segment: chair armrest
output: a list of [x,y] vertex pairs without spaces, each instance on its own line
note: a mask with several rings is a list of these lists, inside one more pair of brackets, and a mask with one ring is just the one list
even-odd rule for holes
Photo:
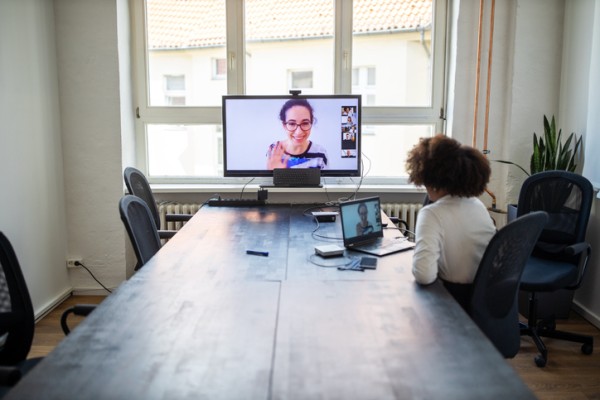
[[169,239],[173,237],[177,232],[178,231],[170,230],[158,230],[158,234],[160,239]]
[[193,216],[194,215],[188,214],[166,214],[165,217],[166,221],[173,222],[186,222],[190,220]]
[[69,315],[72,314],[80,316],[87,316],[96,308],[96,304],[77,304],[65,310],[61,316],[61,320],[60,321],[62,330],[66,336],[70,333],[70,328],[68,327],[67,320]]
[[581,253],[587,249],[590,249],[591,252],[591,247],[589,243],[585,242],[580,242],[582,243],[577,243],[569,246],[564,249],[565,253],[569,255],[576,255]]
[[399,225],[403,225],[405,227],[400,229],[407,229],[408,227],[408,223],[405,221],[397,217],[389,217],[390,221],[396,225],[400,227]]
[[405,221],[397,217],[388,217],[392,223],[396,225],[403,235],[407,236],[407,233],[412,234],[414,237],[414,233],[408,230],[408,223]]
[[74,315],[83,316],[87,316],[98,306],[95,304],[77,304],[72,307],[73,309],[73,313]]
[[576,243],[565,248],[565,253],[569,255],[579,255],[578,270],[578,277],[576,283],[572,285],[565,288],[569,290],[574,290],[580,287],[583,281],[584,276],[587,268],[588,261],[590,257],[591,253],[591,247],[589,243],[585,242],[579,242],[581,243]]

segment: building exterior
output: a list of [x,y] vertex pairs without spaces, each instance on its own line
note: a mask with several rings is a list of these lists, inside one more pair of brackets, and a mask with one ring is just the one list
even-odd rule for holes
[[[354,1],[352,24],[352,93],[363,94],[363,107],[427,107],[431,105],[432,45],[432,0],[388,1]],[[226,1],[186,1],[148,0],[147,7],[148,96],[150,106],[200,107],[221,106],[221,96],[227,94]],[[330,94],[334,92],[334,39],[335,27],[333,1],[291,1],[259,0],[246,3],[245,46],[245,94],[287,94],[291,89],[301,90],[303,94]],[[169,176],[219,176],[222,172],[222,127],[216,124],[178,125],[151,124],[147,126],[147,144],[150,175]],[[398,158],[398,149],[409,149],[420,137],[432,135],[432,125],[413,125],[383,124],[363,126],[363,153],[380,160],[371,167],[370,175],[383,176],[403,174],[404,162]]]

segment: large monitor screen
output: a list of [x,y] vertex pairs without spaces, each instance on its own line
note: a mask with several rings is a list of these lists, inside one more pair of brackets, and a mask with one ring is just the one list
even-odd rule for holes
[[224,177],[243,176],[272,176],[275,168],[321,168],[321,176],[360,176],[361,148],[361,95],[233,96],[223,96]]

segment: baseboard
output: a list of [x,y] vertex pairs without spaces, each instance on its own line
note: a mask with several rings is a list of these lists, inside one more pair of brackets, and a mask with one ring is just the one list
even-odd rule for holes
[[599,329],[600,329],[600,317],[594,313],[592,312],[587,308],[582,306],[579,302],[575,301],[574,300],[572,305],[573,309],[585,319]]
[[55,299],[51,301],[39,311],[35,312],[34,317],[36,323],[48,314],[69,297],[70,297],[73,292],[73,288],[67,288],[62,294],[58,295]]
[[[105,289],[93,288],[74,288],[71,293],[75,296],[107,296],[111,293],[108,293]],[[110,288],[111,291],[113,291],[117,288]]]

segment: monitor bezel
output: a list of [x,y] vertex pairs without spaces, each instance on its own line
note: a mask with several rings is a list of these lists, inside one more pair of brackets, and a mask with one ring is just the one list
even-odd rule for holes
[[305,99],[309,101],[312,99],[351,99],[357,101],[357,126],[358,128],[356,138],[357,144],[356,169],[321,169],[321,176],[326,177],[360,177],[362,170],[362,159],[361,155],[362,137],[362,96],[358,94],[304,95],[300,94],[298,95],[226,95],[222,96],[222,117],[223,139],[223,171],[224,177],[273,177],[273,171],[268,169],[246,170],[237,170],[229,169],[227,163],[228,140],[227,129],[226,106],[226,101],[230,99],[262,99],[267,100],[271,99],[278,100],[287,100],[295,98]]

